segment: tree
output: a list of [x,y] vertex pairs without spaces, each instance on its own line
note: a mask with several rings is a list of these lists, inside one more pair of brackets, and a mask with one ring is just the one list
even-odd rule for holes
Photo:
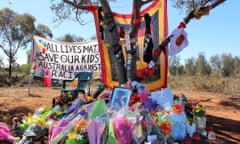
[[84,38],[75,36],[76,35],[67,34],[62,37],[57,39],[57,40],[67,42],[79,42],[84,41]]
[[[82,13],[87,12],[84,10],[87,10],[89,5],[92,4],[101,4],[101,6],[99,6],[103,12],[105,16],[104,20],[104,24],[107,28],[109,30],[109,34],[111,39],[108,41],[110,45],[109,53],[114,55],[109,55],[114,57],[115,61],[111,63],[115,63],[118,80],[120,84],[125,83],[128,78],[135,80],[136,78],[136,56],[132,50],[133,50],[133,46],[131,46],[131,50],[130,50],[132,53],[128,53],[128,58],[132,59],[130,69],[127,69],[127,76],[125,73],[124,63],[123,58],[123,54],[121,50],[121,46],[119,45],[120,41],[120,39],[118,35],[118,30],[115,23],[111,9],[109,5],[110,0],[109,1],[105,0],[97,0],[99,1],[93,0],[72,0],[74,1],[68,0],[63,0],[63,1],[55,3],[52,4],[52,10],[55,11],[58,20],[61,20],[69,18],[74,13],[78,21],[81,22],[81,21],[80,17]],[[138,28],[138,26],[133,25],[133,21],[134,21],[140,17],[140,10],[142,6],[153,1],[154,0],[133,0],[133,5],[134,5],[132,22],[131,31],[129,32],[130,38],[135,38],[137,34]],[[56,0],[52,0],[52,2],[56,2]]]
[[210,61],[211,65],[214,70],[221,71],[222,67],[222,64],[221,59],[218,55],[214,55],[210,57]]
[[29,74],[30,70],[30,64],[23,64],[21,67],[21,72],[23,72],[25,74]]
[[236,58],[235,56],[233,60],[234,70],[234,76],[240,76],[240,58],[236,56]]
[[240,58],[236,56],[237,57],[232,57],[232,55],[230,54],[222,54],[221,56],[215,55],[210,58],[211,65],[213,70],[215,70],[221,73],[221,75],[225,77],[234,76],[238,76],[240,73]]
[[[0,47],[6,55],[8,57],[9,65],[8,74],[8,78],[11,79],[12,69],[12,65],[16,60],[16,55],[19,49],[22,48],[27,48],[28,43],[32,41],[32,36],[35,32],[38,34],[46,34],[52,35],[50,31],[46,26],[42,25],[39,25],[36,29],[34,24],[35,20],[36,19],[32,16],[28,14],[18,14],[8,8],[5,8],[0,11],[0,27],[1,31],[0,32]],[[42,31],[45,30],[47,31]]]
[[222,63],[221,59],[219,55],[213,55],[215,56],[211,56],[210,59],[210,63],[213,71],[215,71],[217,73],[222,74]]
[[180,66],[180,56],[173,56],[169,58],[169,74],[172,74],[170,75],[176,76],[178,73],[178,69]]
[[0,56],[0,68],[4,66],[3,60]]
[[[56,0],[52,0],[53,3],[51,7],[54,12],[55,10],[56,16],[56,20],[62,21],[66,19],[72,18],[71,16],[75,16],[76,20],[82,24],[83,22],[81,19],[81,14],[85,13],[89,5],[96,4],[101,8],[103,12],[105,17],[104,22],[105,27],[109,30],[109,34],[111,39],[108,41],[110,45],[109,50],[110,55],[114,57],[115,61],[116,68],[118,79],[120,83],[125,83],[128,78],[132,79],[132,80],[136,79],[136,55],[134,52],[134,47],[132,44],[128,51],[131,51],[127,55],[128,58],[132,60],[127,62],[131,63],[131,67],[127,67],[127,75],[125,72],[124,64],[122,59],[122,55],[121,48],[119,44],[119,38],[115,22],[114,21],[111,9],[109,5],[110,0],[66,0],[60,1]],[[179,6],[185,6],[192,2],[193,7],[189,8],[189,13],[184,20],[186,25],[191,19],[195,18],[199,19],[202,16],[208,14],[209,11],[226,0],[206,0],[202,2],[199,0],[185,0],[189,3],[183,3],[184,0],[172,0],[177,8],[185,8]],[[154,0],[133,0],[132,23],[131,31],[129,32],[130,38],[135,38],[139,27],[133,24],[140,16],[140,11],[143,6],[153,1]],[[168,44],[170,37],[169,35],[162,43],[164,43],[164,48]]]
[[211,68],[205,57],[203,53],[200,53],[198,56],[198,57],[196,61],[196,73],[197,75],[202,76],[209,75],[211,72]]
[[187,23],[193,18],[199,19],[204,15],[208,15],[209,11],[214,8],[226,1],[227,0],[170,0],[173,2],[173,6],[178,9],[183,10],[181,11],[185,10],[186,11],[184,12],[188,14],[186,18],[185,17],[185,22]]
[[222,74],[224,77],[228,77],[233,75],[234,73],[234,63],[233,58],[231,54],[222,54],[221,58],[222,60]]
[[196,73],[196,69],[195,66],[196,68],[195,64],[196,66],[195,62],[196,63],[194,58],[193,57],[188,59],[185,61],[185,71],[188,76],[194,76]]
[[52,31],[46,26],[42,24],[38,24],[36,29],[34,30],[34,34],[40,36],[41,37],[48,38],[52,38],[53,36]]

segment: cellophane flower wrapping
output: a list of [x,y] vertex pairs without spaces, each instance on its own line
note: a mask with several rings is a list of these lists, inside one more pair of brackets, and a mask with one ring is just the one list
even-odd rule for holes
[[65,120],[61,120],[57,123],[55,124],[57,125],[54,125],[50,126],[49,133],[49,142],[51,142],[57,135],[63,131],[63,128],[69,124],[69,121]]
[[146,131],[144,127],[146,127],[145,123],[144,118],[143,116],[137,116],[135,117],[136,121],[135,123],[134,121],[134,127],[133,138],[136,143],[143,143],[143,142],[146,138]]
[[118,140],[118,144],[131,144],[132,138],[133,140],[133,134],[134,124],[128,119],[121,115],[120,115],[115,118],[114,118],[113,122],[114,132],[116,136],[117,142]]
[[89,123],[88,128],[87,126],[87,130],[89,141],[90,144],[101,144],[101,138],[103,134],[105,129],[105,125],[95,120],[91,120]]
[[159,91],[157,91],[151,92],[151,98],[156,101],[159,106],[164,109],[167,109],[172,106],[173,102],[173,96],[174,96],[172,92],[169,88],[164,88],[166,89],[163,89]]
[[93,105],[91,110],[89,114],[88,115],[88,120],[90,120],[97,117],[98,116],[99,116],[107,112],[107,106],[104,100],[97,100]]
[[154,118],[155,122],[156,121],[162,135],[160,140],[163,141],[163,140],[166,141],[169,137],[170,136],[171,136],[172,129],[171,126],[171,120],[169,114],[170,116],[170,112],[168,111],[163,110],[159,109],[156,113],[155,111]]
[[203,131],[202,130],[206,129],[206,116],[194,116],[194,121],[196,125],[196,129],[199,131]]
[[191,137],[193,136],[194,132],[196,132],[196,124],[192,122],[187,122],[186,125],[186,130],[187,134]]
[[61,120],[59,124],[57,125],[55,126],[57,127],[52,127],[52,131],[50,128],[49,141],[52,144],[58,144],[62,139],[63,141],[63,138],[73,130],[77,122],[81,117],[80,115],[78,116],[77,116],[73,119],[71,121]]
[[172,130],[171,136],[172,136],[174,140],[178,140],[180,141],[184,140],[184,139],[186,135],[186,114],[184,113],[180,113],[182,114],[173,114],[170,116],[171,120],[171,124]]
[[106,142],[106,144],[118,144],[118,142],[117,142],[114,130],[113,123],[113,119],[109,119],[108,128],[108,134]]

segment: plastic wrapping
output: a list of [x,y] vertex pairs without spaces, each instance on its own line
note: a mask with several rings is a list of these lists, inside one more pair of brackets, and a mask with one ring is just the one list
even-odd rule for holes
[[173,114],[169,117],[171,118],[171,123],[172,131],[171,135],[175,141],[176,140],[180,141],[184,140],[184,139],[186,135],[186,117],[185,113],[181,113],[183,114]]

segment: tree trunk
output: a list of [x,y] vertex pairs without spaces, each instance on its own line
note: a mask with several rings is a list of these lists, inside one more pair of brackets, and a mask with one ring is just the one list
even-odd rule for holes
[[119,83],[122,84],[126,82],[125,71],[124,66],[124,62],[122,50],[120,45],[119,44],[120,39],[119,39],[117,27],[115,22],[113,16],[111,9],[107,1],[105,0],[100,0],[105,16],[105,23],[109,31],[110,37],[111,38],[110,43],[111,48],[116,57],[117,61],[116,64],[116,68],[118,76]]
[[[137,37],[139,26],[135,26],[134,23],[135,20],[140,19],[140,15],[141,1],[137,0],[133,0],[133,6],[132,15],[133,19],[132,17],[130,36],[130,39],[133,39]],[[133,80],[137,80],[136,72],[137,74],[136,66],[136,62],[137,60],[136,49],[135,52],[133,52],[130,54],[128,54],[129,61],[131,61],[131,69],[129,71],[131,72],[130,79]],[[133,49],[133,45],[136,45],[136,43],[132,44],[131,43],[132,47],[131,45],[131,51],[134,51]],[[129,73],[128,71],[127,73]]]
[[8,74],[9,84],[7,85],[11,86],[11,82],[12,72],[12,64],[13,58],[12,54],[12,50],[10,47],[9,61],[9,65]]
[[8,76],[9,79],[11,79],[12,71],[11,59],[10,58],[9,63]]

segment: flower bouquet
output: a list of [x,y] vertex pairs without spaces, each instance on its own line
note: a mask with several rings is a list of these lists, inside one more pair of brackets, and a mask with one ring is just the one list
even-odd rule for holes
[[192,112],[193,111],[194,116],[203,117],[205,116],[206,112],[206,108],[198,103],[199,104],[195,104],[197,105],[193,106]]
[[154,117],[154,118],[158,125],[160,129],[163,136],[163,144],[167,143],[169,137],[171,136],[172,130],[171,124],[170,111],[167,111],[163,110],[156,113],[158,114]]
[[199,104],[194,105],[192,110],[193,112],[193,121],[196,125],[197,130],[201,131],[205,129],[206,127],[206,118],[205,113],[206,115],[206,108],[198,103]]
[[160,128],[164,136],[164,144],[167,144],[167,140],[171,135],[172,132],[171,123],[170,121],[164,121],[166,122],[162,122],[160,125]]
[[80,119],[77,123],[75,127],[74,126],[74,131],[70,130],[73,131],[68,134],[68,138],[66,139],[65,144],[86,144],[88,143],[87,132],[87,128],[88,122],[84,119]]

